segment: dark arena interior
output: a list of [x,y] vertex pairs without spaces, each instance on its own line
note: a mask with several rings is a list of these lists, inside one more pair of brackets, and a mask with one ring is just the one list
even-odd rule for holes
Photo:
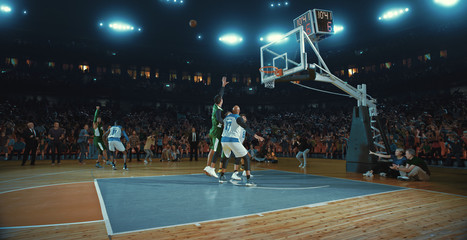
[[0,239],[358,239],[467,239],[467,39],[467,2],[462,0],[427,0],[329,1],[267,0],[244,1],[182,0],[112,1],[0,0]]

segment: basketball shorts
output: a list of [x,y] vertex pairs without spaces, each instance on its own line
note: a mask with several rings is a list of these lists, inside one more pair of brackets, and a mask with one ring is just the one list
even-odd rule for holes
[[118,141],[109,141],[109,150],[113,152],[116,150],[120,151],[121,152],[125,151],[126,150],[122,142]]
[[106,147],[103,140],[99,139],[98,139],[94,141],[94,144],[97,149],[99,154],[102,154],[106,149]]
[[243,157],[248,154],[248,152],[246,148],[239,142],[222,142],[222,147],[225,157],[230,158],[232,151],[235,156],[240,158]]
[[221,152],[222,150],[221,140],[221,136],[215,136],[209,135],[210,139],[210,144],[209,148],[215,151],[216,152]]

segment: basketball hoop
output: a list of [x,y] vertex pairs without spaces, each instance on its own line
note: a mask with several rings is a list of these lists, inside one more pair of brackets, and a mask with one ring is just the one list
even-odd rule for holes
[[274,75],[277,77],[279,77],[283,75],[283,69],[280,69],[276,67],[272,66],[265,66],[260,68],[259,67],[259,71],[265,73],[265,74]]
[[[273,66],[266,66],[259,68],[259,71],[263,73],[264,73],[264,77],[271,77],[269,76],[279,77],[283,76],[283,70]],[[266,81],[264,82],[264,86],[271,89],[274,88],[275,84],[275,79],[271,80],[273,81]]]

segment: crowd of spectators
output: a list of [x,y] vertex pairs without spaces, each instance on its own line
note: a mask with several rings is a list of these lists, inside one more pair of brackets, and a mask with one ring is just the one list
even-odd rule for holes
[[[417,155],[424,158],[429,164],[443,164],[449,166],[453,165],[452,159],[456,159],[456,166],[463,167],[466,155],[467,129],[465,118],[467,114],[467,97],[459,93],[449,95],[442,95],[434,97],[401,102],[393,101],[379,101],[379,109],[381,120],[387,131],[391,150],[413,148],[417,150]],[[243,111],[247,117],[247,124],[267,139],[262,143],[247,137],[245,143],[257,159],[275,160],[279,157],[294,157],[298,150],[295,143],[298,137],[309,146],[311,157],[337,158],[341,159],[345,158],[347,141],[350,133],[351,117],[351,109],[320,109],[311,108],[301,111],[289,111],[285,109],[262,111]],[[19,159],[25,148],[24,134],[28,122],[33,122],[39,138],[37,153],[40,159],[51,158],[53,148],[49,137],[50,131],[56,121],[65,132],[64,138],[59,140],[61,145],[60,150],[62,159],[97,158],[97,152],[93,144],[93,129],[85,129],[90,136],[85,138],[85,150],[80,150],[80,134],[86,125],[91,126],[96,103],[84,102],[69,102],[63,101],[52,103],[45,100],[29,99],[31,100],[7,100],[0,103],[0,151],[4,159]],[[149,148],[162,160],[175,161],[188,157],[190,146],[188,139],[192,126],[196,128],[201,140],[198,149],[200,156],[207,156],[209,149],[210,110],[189,111],[178,106],[158,107],[141,107],[125,114],[115,105],[109,104],[101,109],[101,115],[106,129],[118,118],[132,141],[125,143],[132,154],[139,160],[139,154],[143,154],[146,140],[152,133],[155,137],[154,145]]]

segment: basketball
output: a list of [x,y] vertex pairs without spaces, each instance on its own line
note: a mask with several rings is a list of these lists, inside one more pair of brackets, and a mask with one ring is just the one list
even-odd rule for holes
[[197,21],[195,20],[190,20],[189,23],[190,27],[194,28],[195,27],[197,26]]

